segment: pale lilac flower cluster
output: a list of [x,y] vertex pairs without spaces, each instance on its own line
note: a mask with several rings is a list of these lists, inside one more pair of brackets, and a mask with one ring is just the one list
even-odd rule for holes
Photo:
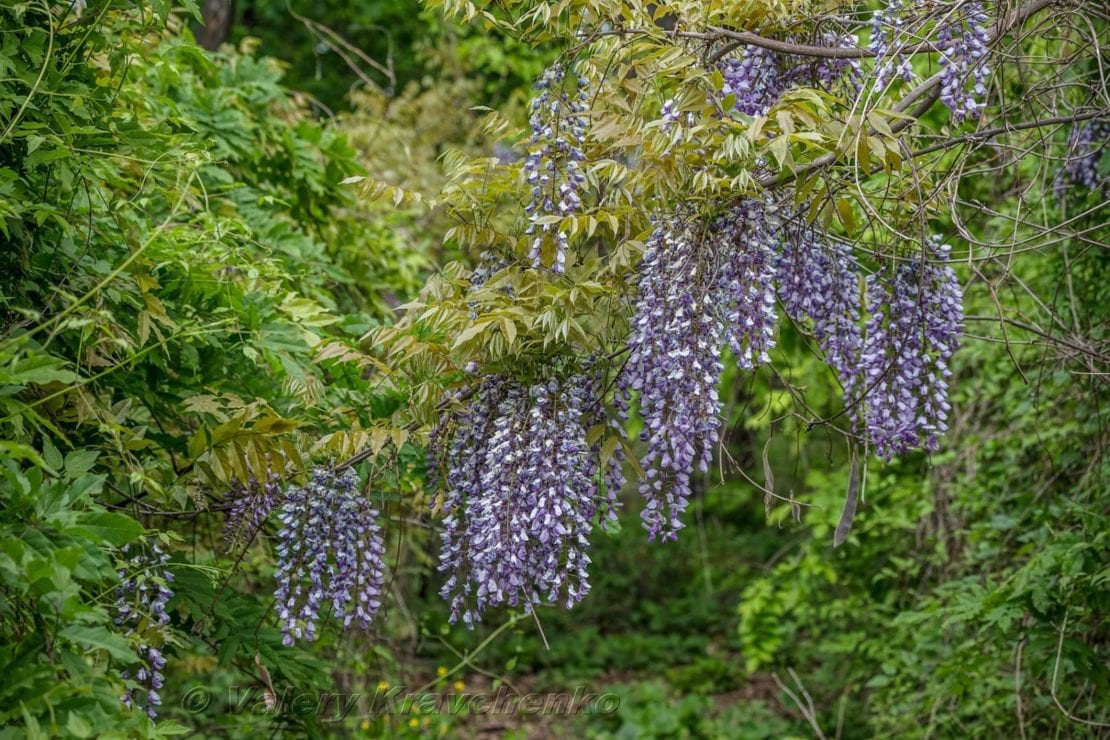
[[354,472],[350,470],[338,473],[319,467],[312,473],[308,484],[288,489],[279,517],[281,528],[278,534],[275,598],[286,646],[292,646],[296,639],[315,640],[321,608],[330,603],[332,614],[347,629],[356,619],[362,628],[367,628],[380,607],[384,580],[384,549],[377,512],[360,492]]
[[780,55],[761,46],[744,46],[738,58],[728,58],[722,61],[720,67],[724,81],[722,96],[735,95],[735,109],[747,115],[756,116],[763,115],[779,98],[786,88]]
[[[572,607],[588,593],[589,534],[603,504],[599,486],[597,447],[586,443],[587,424],[596,421],[590,410],[596,386],[582,375],[564,379],[553,379],[528,386],[499,375],[486,378],[468,404],[449,421],[454,433],[446,460],[446,484],[440,570],[450,574],[440,593],[451,605],[451,619],[473,627],[486,609],[506,605],[530,609],[544,601]],[[606,504],[611,516],[617,490],[608,490]],[[609,485],[615,484],[611,467],[604,476]],[[446,423],[437,435],[437,444],[442,445]]]
[[860,384],[864,385],[863,416],[867,432],[877,454],[884,459],[913,448],[937,449],[937,437],[947,429],[949,360],[957,347],[962,326],[962,292],[954,271],[947,263],[949,247],[934,239],[928,246],[926,258],[906,261],[868,277],[868,321],[860,365]]
[[986,63],[989,35],[986,25],[989,19],[980,0],[963,0],[952,10],[939,28],[938,45],[941,50],[939,61],[941,68],[941,100],[952,112],[953,119],[958,122],[981,115],[982,109],[981,99],[986,93],[986,79],[989,73]]
[[274,508],[281,499],[281,480],[279,475],[271,473],[264,484],[252,478],[248,484],[238,486],[229,493],[231,506],[227,513],[225,527],[223,533],[225,541],[230,551],[249,546],[256,536]]
[[715,248],[723,258],[717,278],[716,297],[725,324],[729,345],[740,367],[749,370],[770,362],[769,351],[775,346],[774,331],[777,320],[775,301],[776,256],[779,226],[776,216],[758,200],[744,200],[716,222],[714,236]]
[[[154,719],[162,702],[159,692],[163,686],[166,661],[161,651],[170,619],[165,607],[174,595],[168,584],[173,582],[173,575],[166,567],[169,557],[156,542],[152,542],[145,548],[124,547],[122,552],[127,558],[118,572],[121,583],[116,590],[115,625],[127,628],[125,634],[131,637],[142,627],[137,648],[140,665],[133,678],[145,688],[144,704],[148,717]],[[121,698],[122,703],[130,709],[135,700],[132,688],[128,688]],[[126,680],[132,678],[130,671],[122,670],[120,676]],[[153,634],[159,637],[158,645],[153,645],[148,641]]]
[[871,35],[868,47],[875,56],[876,61],[873,73],[876,90],[884,89],[895,77],[901,77],[905,82],[912,82],[914,75],[910,59],[899,50],[908,38],[905,28],[906,20],[907,0],[888,0],[887,5],[875,11],[871,21]]
[[1101,187],[1104,179],[1099,172],[1100,162],[1108,150],[1107,142],[1110,137],[1110,119],[1094,119],[1073,126],[1069,135],[1068,154],[1064,164],[1057,173],[1054,182],[1054,190],[1057,198],[1063,198],[1070,186],[1079,186],[1095,192]]
[[675,540],[688,502],[694,470],[707,471],[719,433],[721,353],[728,343],[742,367],[753,368],[769,360],[767,353],[774,343],[774,228],[762,204],[748,200],[710,227],[676,217],[660,221],[647,243],[640,267],[639,289],[629,343],[630,356],[618,382],[622,411],[636,391],[640,394],[641,438],[648,446],[640,465],[646,472],[639,488],[647,503],[641,517],[651,539]]
[[[735,95],[735,110],[754,116],[764,115],[787,90],[797,86],[818,87],[828,89],[845,80],[854,88],[860,88],[860,66],[857,59],[811,58],[777,52],[761,47],[751,45],[742,47],[739,58],[732,57],[724,59],[720,64],[723,80],[722,96]],[[831,47],[855,47],[854,36],[829,32],[821,35],[817,45]]]
[[584,115],[587,109],[588,94],[586,81],[579,78],[576,93],[573,98],[564,90],[565,70],[561,64],[555,64],[544,72],[533,88],[538,92],[531,102],[531,148],[524,161],[524,172],[531,191],[531,199],[526,209],[530,223],[526,231],[533,239],[529,257],[536,268],[543,267],[542,252],[546,239],[553,238],[555,246],[554,263],[550,266],[553,272],[560,274],[565,270],[568,235],[554,223],[545,222],[546,217],[564,217],[572,215],[581,208],[580,190],[586,179],[582,167],[585,157],[583,149],[588,122]]
[[862,348],[860,275],[845,245],[830,241],[812,225],[804,223],[799,217],[791,228],[784,230],[781,252],[778,256],[778,293],[786,313],[797,322],[811,322],[813,334],[828,364],[835,372],[843,388],[845,402],[852,404],[856,395],[860,353]]

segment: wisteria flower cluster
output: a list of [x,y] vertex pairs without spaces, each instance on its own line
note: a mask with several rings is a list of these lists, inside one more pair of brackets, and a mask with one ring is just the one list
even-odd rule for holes
[[742,366],[751,369],[769,360],[767,353],[774,343],[775,306],[774,301],[774,228],[762,204],[748,200],[707,230],[702,224],[677,217],[660,221],[647,243],[640,268],[639,290],[629,343],[629,358],[618,383],[622,409],[637,391],[640,395],[640,413],[645,427],[640,437],[648,446],[640,465],[646,473],[639,488],[647,503],[641,517],[650,538],[675,539],[682,526],[681,513],[687,508],[694,468],[707,471],[719,433],[721,353],[728,343]]
[[962,291],[953,269],[947,264],[950,248],[935,238],[928,246],[923,258],[906,261],[868,277],[868,320],[860,364],[864,424],[877,454],[884,459],[913,448],[937,449],[938,436],[947,430],[949,360],[957,347],[962,326]]
[[855,401],[860,353],[862,349],[861,308],[861,280],[859,270],[852,260],[847,246],[827,239],[817,228],[799,218],[791,219],[791,227],[783,230],[782,246],[777,262],[778,294],[786,314],[798,322],[811,322],[813,334],[828,364],[836,374],[843,388],[845,401],[851,407]]
[[595,400],[599,388],[584,374],[564,379],[553,379],[528,386],[501,376],[486,377],[466,407],[440,426],[433,450],[440,449],[450,425],[454,434],[445,460],[432,459],[429,464],[446,466],[444,512],[440,570],[449,574],[441,592],[451,605],[451,619],[473,627],[487,608],[505,605],[531,608],[545,601],[572,607],[588,593],[589,533],[604,509],[612,518],[622,477],[611,459],[604,472],[606,494],[599,491],[599,447],[586,442],[586,429],[598,421]]
[[982,113],[982,97],[987,93],[986,82],[989,72],[987,61],[990,36],[988,28],[989,16],[985,13],[982,0],[962,0],[942,9],[931,34],[926,28],[927,17],[921,16],[922,4],[919,0],[888,0],[887,6],[876,11],[872,18],[872,30],[869,47],[876,57],[874,73],[876,90],[884,88],[897,76],[910,83],[914,78],[910,57],[902,51],[905,46],[928,40],[935,33],[941,71],[941,100],[952,112],[953,119],[958,123]]
[[255,538],[272,511],[282,498],[281,479],[277,474],[271,473],[263,484],[253,479],[246,485],[238,486],[229,493],[230,507],[227,513],[226,522],[223,534],[229,550],[247,547]]
[[1054,190],[1057,198],[1063,198],[1070,186],[1078,186],[1093,191],[1097,190],[1102,186],[1104,179],[1099,172],[1100,162],[1108,150],[1107,143],[1110,138],[1110,120],[1102,119],[1093,119],[1074,126],[1069,134],[1067,159],[1056,175],[1054,182]]
[[[728,57],[719,62],[723,80],[722,97],[735,95],[735,110],[748,115],[757,116],[765,114],[787,90],[797,86],[830,88],[845,79],[855,88],[860,87],[860,66],[857,60],[832,58],[811,59],[778,52],[754,45],[742,46],[739,57]],[[855,39],[850,35],[825,33],[818,39],[818,46],[841,47],[855,46]]]
[[318,467],[306,485],[292,487],[286,493],[279,517],[281,528],[278,534],[275,598],[286,646],[292,646],[296,639],[315,640],[321,608],[330,603],[333,616],[347,629],[356,621],[365,629],[380,608],[384,581],[384,548],[377,512],[360,492],[355,474],[349,470],[339,473]]
[[906,27],[906,17],[909,6],[906,0],[888,0],[886,6],[875,11],[871,21],[871,35],[868,48],[875,56],[876,61],[873,73],[875,88],[880,90],[886,87],[896,76],[907,82],[912,82],[914,75],[909,57],[899,50],[909,37]]
[[530,105],[531,148],[524,161],[524,172],[531,191],[531,199],[525,209],[530,222],[526,231],[533,239],[529,257],[536,268],[543,267],[543,249],[546,239],[553,238],[555,247],[552,271],[559,275],[565,271],[568,236],[556,223],[545,222],[545,216],[567,217],[576,213],[581,207],[580,190],[586,179],[581,164],[585,159],[584,146],[588,122],[584,115],[587,108],[588,93],[586,80],[579,78],[574,98],[564,89],[566,72],[562,64],[556,64],[546,70],[534,86],[537,92]]
[[[160,647],[165,644],[170,619],[165,607],[174,594],[168,585],[174,581],[173,575],[167,567],[169,556],[155,541],[144,548],[125,546],[122,551],[127,559],[117,573],[122,583],[117,587],[114,625],[126,628],[126,636],[138,635],[137,653],[141,666],[135,671],[134,680],[145,687],[143,702],[148,717],[154,719],[162,702],[159,692],[163,686],[166,660]],[[130,708],[135,704],[134,690],[129,687],[121,697],[122,704]],[[120,675],[124,680],[132,679],[131,670],[123,670]]]
[[979,0],[964,0],[951,10],[947,20],[940,25],[938,36],[940,52],[939,62],[941,66],[941,101],[951,110],[955,122],[978,117],[983,110],[980,101],[986,93],[986,79],[990,71],[986,64],[989,36],[986,24],[990,21]]

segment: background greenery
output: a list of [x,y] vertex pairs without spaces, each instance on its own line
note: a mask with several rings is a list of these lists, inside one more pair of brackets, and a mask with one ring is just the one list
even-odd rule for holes
[[[404,397],[374,384],[374,369],[341,360],[369,330],[391,320],[393,307],[413,297],[442,256],[468,256],[440,237],[447,221],[398,197],[399,208],[362,197],[349,178],[366,175],[421,193],[444,188],[451,152],[491,153],[494,139],[471,106],[496,106],[520,120],[530,84],[550,56],[502,37],[455,25],[403,2],[365,3],[238,3],[231,44],[213,55],[197,47],[168,2],[0,3],[0,425],[0,737],[307,734],[440,734],[478,732],[605,737],[806,737],[816,722],[828,736],[992,737],[1020,730],[1027,737],[1096,736],[1100,730],[1071,718],[1107,718],[1110,515],[1103,378],[1045,350],[1035,336],[971,320],[954,379],[955,420],[939,454],[868,466],[865,504],[845,547],[830,545],[849,476],[844,442],[818,429],[801,438],[776,421],[797,386],[820,414],[839,409],[836,385],[800,335],[784,329],[773,371],[725,377],[730,454],[756,482],[731,472],[701,482],[688,527],[676,544],[648,546],[631,500],[618,527],[595,538],[592,595],[573,612],[541,610],[539,623],[496,615],[475,632],[447,627],[429,522],[410,520],[422,491],[420,451],[403,443],[378,501],[392,525],[390,600],[368,635],[327,634],[309,651],[283,648],[270,613],[273,568],[264,545],[234,563],[218,540],[226,494],[255,470],[295,471],[314,457],[351,454],[369,441],[346,431],[393,415]],[[564,690],[580,685],[621,697],[616,713],[581,717],[351,716],[338,723],[282,705],[274,712],[249,711],[234,692],[261,685],[265,671],[275,686],[308,691],[371,692],[380,685],[428,686],[430,690]],[[110,622],[118,547],[144,538],[161,540],[172,554],[175,596],[164,712],[154,724],[118,704],[132,650]],[[1110,300],[1110,258],[1100,250],[1076,266],[1063,251],[1026,258],[1011,270],[1031,291],[1009,297],[1016,309],[1042,295],[1096,339],[1105,338]],[[334,49],[345,47],[299,13],[388,66],[391,76],[349,65]],[[966,313],[991,316],[997,297],[973,280]],[[789,505],[765,505],[759,485],[810,504],[798,517]],[[965,183],[967,199],[994,198],[998,183]],[[197,685],[212,693],[200,710],[185,699]],[[1015,200],[995,198],[996,210],[1016,209]]]

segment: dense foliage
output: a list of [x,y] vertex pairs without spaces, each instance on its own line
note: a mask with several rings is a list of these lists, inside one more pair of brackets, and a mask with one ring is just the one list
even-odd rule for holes
[[[334,702],[408,685],[419,695],[493,689],[615,688],[620,706],[575,717],[540,717],[536,731],[605,736],[1094,736],[1107,729],[1108,475],[1103,421],[1108,343],[1106,229],[1108,98],[1101,74],[1106,14],[1088,2],[816,4],[431,1],[419,14],[391,1],[348,15],[342,4],[241,4],[232,45],[208,54],[190,39],[193,3],[0,2],[0,560],[0,736],[440,734],[482,726],[469,712],[337,710]],[[290,78],[273,58],[287,38]]]

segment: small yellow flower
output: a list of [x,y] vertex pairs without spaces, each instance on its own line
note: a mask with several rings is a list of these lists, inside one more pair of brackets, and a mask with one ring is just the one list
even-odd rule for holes
[[384,680],[380,680],[377,687],[380,690],[387,690],[390,686],[388,682]]
[[413,718],[409,720],[409,726],[414,729],[419,728],[420,724],[419,720],[417,718]]
[[370,724],[368,720],[363,720],[363,721],[360,726],[362,730],[369,730],[370,726]]
[[461,680],[457,680],[459,681],[454,682],[453,686],[456,691],[461,692],[465,690],[465,683]]
[[444,666],[439,666],[437,669],[437,676],[441,678],[445,677],[448,673],[448,669]]

